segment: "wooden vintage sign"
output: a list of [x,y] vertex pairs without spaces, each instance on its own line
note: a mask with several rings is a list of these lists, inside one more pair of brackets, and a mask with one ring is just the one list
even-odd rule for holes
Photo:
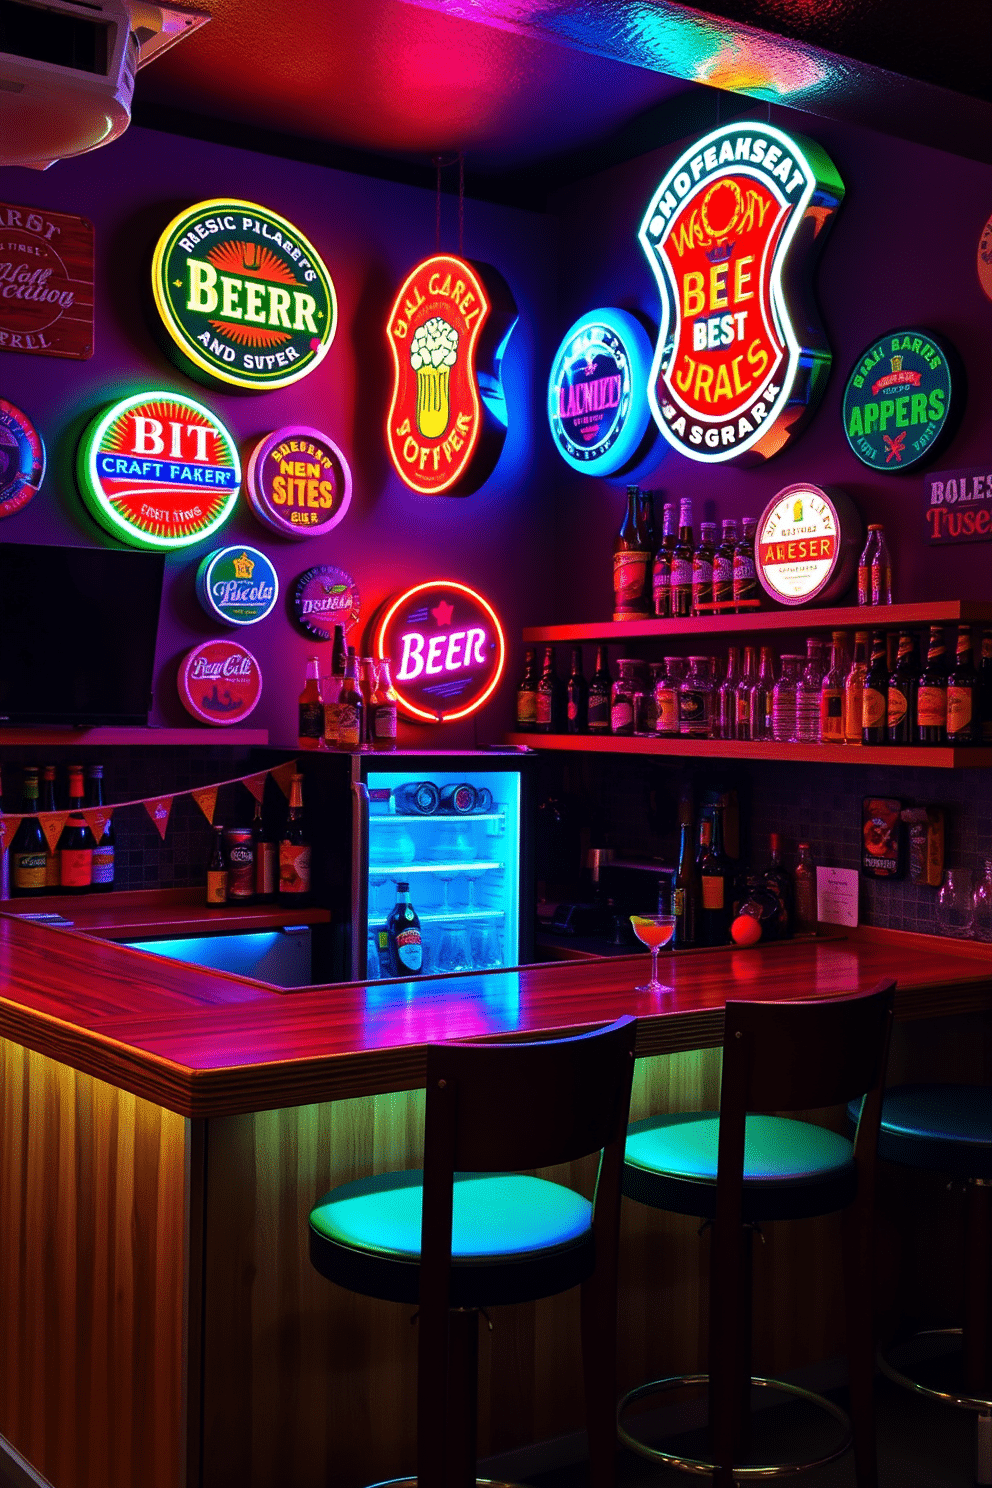
[[933,472],[924,479],[926,529],[930,545],[944,545],[992,540],[992,461],[988,466]]
[[0,351],[18,351],[30,354],[87,360],[93,353],[94,235],[92,224],[82,217],[0,202]]

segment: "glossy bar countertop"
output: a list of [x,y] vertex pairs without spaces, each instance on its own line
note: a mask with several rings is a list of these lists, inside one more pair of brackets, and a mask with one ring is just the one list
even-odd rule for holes
[[671,956],[661,962],[672,991],[660,997],[632,990],[647,977],[647,955],[365,985],[352,983],[285,991],[260,982],[173,962],[78,933],[22,921],[0,913],[0,1035],[190,1117],[217,1116],[416,1087],[424,1082],[424,1046],[431,1041],[550,1034],[579,1030],[629,1012],[641,1018],[637,1053],[645,1055],[716,1045],[722,1041],[723,1009],[727,998],[771,999],[833,995],[870,987],[884,975],[898,978],[897,1015],[905,1019],[992,1010],[992,947],[895,932],[863,930],[743,951],[730,948]]

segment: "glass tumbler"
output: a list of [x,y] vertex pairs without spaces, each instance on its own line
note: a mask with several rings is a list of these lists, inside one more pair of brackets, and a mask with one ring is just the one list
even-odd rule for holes
[[974,911],[970,873],[961,868],[946,869],[944,883],[939,892],[936,909],[937,930],[939,934],[956,938],[972,938]]
[[973,908],[973,934],[976,939],[985,942],[992,942],[992,859],[985,860],[983,876],[978,879],[975,885],[972,898]]

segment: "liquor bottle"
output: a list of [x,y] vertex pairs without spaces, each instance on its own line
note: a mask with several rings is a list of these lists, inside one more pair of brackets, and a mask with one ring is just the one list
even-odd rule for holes
[[723,850],[723,809],[718,805],[713,807],[709,841],[705,846],[698,863],[701,886],[703,938],[706,944],[712,946],[725,944],[729,939],[732,900],[733,866]]
[[46,878],[47,843],[36,814],[39,808],[39,769],[35,767],[25,767],[23,774],[23,787],[22,818],[8,850],[11,862],[10,883],[12,896],[20,897],[38,897],[47,893]]
[[[94,892],[109,892],[114,888],[115,866],[115,836],[112,818],[107,824],[99,841],[95,837],[92,862],[92,887]],[[88,809],[103,808],[103,765],[91,765],[88,771]]]
[[[40,810],[44,813],[55,813],[58,809],[56,794],[56,765],[46,765],[43,769],[41,801]],[[61,883],[60,870],[60,861],[58,851],[48,850],[46,860],[46,888],[49,893],[56,892]]]
[[664,661],[648,663],[649,681],[645,690],[639,720],[635,720],[637,731],[648,737],[657,737],[658,730],[657,715],[657,692],[658,684],[665,674]]
[[981,691],[978,672],[974,666],[970,625],[961,625],[958,629],[955,665],[947,686],[946,740],[949,745],[981,743],[982,723],[980,712]]
[[794,892],[794,918],[796,930],[801,933],[814,933],[817,926],[817,903],[816,870],[810,843],[802,842],[798,846],[797,861],[793,876]]
[[364,721],[364,728],[362,740],[363,744],[371,744],[371,701],[377,685],[377,673],[375,661],[370,657],[362,657],[359,661],[359,690],[362,697]]
[[714,737],[726,740],[736,739],[737,699],[737,692],[740,680],[738,670],[738,647],[731,645],[728,649],[728,657],[726,674],[716,691],[716,700]]
[[796,700],[795,737],[798,742],[817,744],[820,740],[820,723],[822,682],[825,669],[823,659],[823,644],[817,637],[807,638],[807,658],[796,685]]
[[[302,774],[292,775],[288,817],[279,844],[279,866],[278,895],[281,903],[301,905],[308,902],[311,889],[311,848],[303,821]],[[349,667],[354,660],[354,649],[349,647]]]
[[524,670],[517,688],[516,701],[516,728],[518,732],[534,732],[536,727],[536,708],[538,675],[534,650],[530,647],[525,654]]
[[832,634],[830,665],[821,682],[820,699],[820,740],[826,744],[841,744],[845,743],[844,728],[844,694],[845,682],[844,659],[844,632],[835,630]]
[[884,605],[892,603],[891,590],[891,564],[882,524],[869,524],[867,540],[859,560],[858,571],[858,605]]
[[776,916],[780,938],[786,938],[792,934],[793,914],[793,887],[789,876],[782,863],[781,856],[781,841],[779,833],[771,833],[769,840],[769,863],[763,876],[764,887],[774,894],[778,904],[778,910]]
[[772,648],[764,645],[760,650],[760,660],[757,680],[752,691],[750,708],[751,716],[752,738],[756,740],[772,739],[772,722],[774,691],[776,683],[774,657]]
[[992,745],[992,628],[983,628],[980,650],[979,679],[979,705],[981,742]]
[[228,871],[224,855],[223,842],[224,827],[214,824],[210,855],[208,860],[206,878],[206,902],[208,906],[219,906],[226,905],[228,897]]
[[864,745],[881,745],[887,743],[888,674],[886,637],[884,632],[874,631],[872,635],[872,647],[871,660],[864,681],[862,696],[862,741]]
[[[639,491],[637,512],[638,526],[641,535],[647,546],[649,555],[653,556],[659,542],[656,530],[656,526],[653,491]],[[651,566],[651,558],[649,558],[647,575],[650,595]]]
[[395,750],[397,742],[398,699],[392,685],[389,659],[382,659],[379,663],[376,683],[370,699],[369,716],[369,740],[373,749],[378,752],[389,752]]
[[635,694],[637,690],[637,679],[638,661],[628,658],[619,658],[617,662],[618,675],[612,684],[610,706],[610,722],[612,734],[616,736],[632,736],[634,732],[635,714]]
[[652,589],[653,611],[656,617],[665,618],[670,617],[670,590],[672,553],[676,543],[674,503],[666,502],[664,506],[663,519],[663,534],[661,542],[655,553],[652,568]]
[[437,812],[440,799],[440,793],[436,785],[429,781],[404,782],[393,790],[393,804],[397,815],[431,815]]
[[[917,696],[917,712],[915,742],[926,745],[943,745],[947,738],[948,712],[948,676],[943,626],[930,626],[926,665],[919,680]],[[970,630],[965,626],[967,659],[971,665],[971,651]],[[959,630],[959,646],[961,638]]]
[[566,729],[569,734],[585,734],[588,729],[588,708],[589,686],[582,671],[582,649],[578,646],[572,648],[571,669],[567,685],[567,718]]
[[680,737],[703,739],[711,738],[714,698],[714,689],[710,666],[710,658],[705,656],[694,656],[689,658],[689,671],[680,683],[678,704]]
[[653,553],[643,530],[636,484],[627,487],[627,510],[614,543],[613,553],[614,621],[645,618],[651,614],[651,568]]
[[84,804],[83,765],[70,765],[68,769],[69,777],[69,799],[70,815],[59,838],[58,847],[60,859],[61,893],[77,895],[88,892],[92,885],[94,842],[93,835],[81,814]]
[[546,734],[557,734],[563,732],[563,697],[564,689],[556,669],[555,647],[550,646],[545,649],[545,654],[541,677],[537,686],[536,713],[536,732]]
[[734,519],[725,519],[722,524],[721,542],[715,549],[713,564],[713,595],[714,613],[730,613],[733,606],[733,566],[734,554],[737,542],[737,525]]
[[855,635],[854,656],[844,682],[843,715],[844,742],[848,745],[861,745],[863,725],[863,693],[868,666],[867,657],[868,631],[857,631]]
[[712,522],[701,522],[701,540],[693,555],[692,562],[692,593],[691,602],[692,614],[707,616],[712,613],[713,593],[713,578],[716,524]]
[[679,737],[678,686],[671,665],[673,658],[665,658],[662,670],[655,685],[655,697],[656,735],[662,737]]
[[896,665],[889,677],[887,707],[888,742],[892,744],[905,745],[917,742],[917,697],[920,675],[916,636],[913,632],[904,629],[899,632],[899,644]]
[[346,668],[338,701],[336,749],[342,752],[353,752],[360,749],[364,738],[364,703],[358,684],[358,661],[354,647],[348,646]]
[[347,655],[347,646],[345,636],[345,626],[338,622],[334,627],[334,632],[332,650],[332,674],[343,678],[346,669]]
[[440,788],[438,811],[458,815],[466,815],[475,811],[477,803],[477,793],[474,787],[469,783],[460,783],[455,785],[447,784]]
[[340,709],[340,696],[343,685],[347,662],[347,649],[343,624],[336,624],[334,630],[331,673],[321,678],[321,689],[323,700],[324,726],[324,748],[336,749],[338,744]]
[[278,844],[265,826],[262,811],[262,802],[256,799],[252,831],[255,878],[255,902],[272,902],[276,897],[278,877]]
[[677,949],[697,945],[699,936],[700,886],[692,847],[691,823],[683,818],[681,825],[679,857],[673,888],[673,911],[676,921],[673,941]]
[[744,518],[742,523],[743,533],[734,550],[732,574],[732,584],[735,613],[747,613],[757,609],[760,596],[755,559],[755,541],[757,529],[757,519]]
[[388,953],[391,973],[394,977],[422,971],[423,953],[420,920],[412,904],[408,882],[397,882],[397,896],[395,905],[387,920]]
[[778,742],[795,742],[797,738],[797,715],[798,695],[805,658],[798,654],[792,653],[781,656],[781,674],[772,691],[771,738]]
[[674,618],[686,618],[691,615],[692,601],[692,568],[694,545],[691,498],[685,497],[680,500],[679,527],[677,541],[672,553],[670,588],[670,615]]
[[759,736],[754,729],[752,717],[753,694],[757,676],[757,649],[751,645],[744,649],[743,665],[734,700],[735,738],[740,741],[750,741]]
[[299,696],[298,705],[298,745],[300,749],[315,750],[321,747],[324,733],[324,710],[320,687],[319,658],[311,657],[307,660],[304,686]]
[[590,734],[606,735],[610,733],[611,681],[607,660],[608,654],[606,645],[597,646],[595,669],[590,680],[587,713],[588,730]]

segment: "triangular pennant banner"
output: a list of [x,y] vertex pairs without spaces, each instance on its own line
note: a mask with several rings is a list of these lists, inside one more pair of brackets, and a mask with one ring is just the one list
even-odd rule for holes
[[207,819],[208,823],[212,826],[216,809],[218,786],[213,786],[191,791],[194,800]]
[[90,829],[96,842],[100,844],[112,818],[112,808],[98,807],[83,810],[82,815]]
[[264,795],[265,780],[268,772],[264,772],[244,778],[243,783],[257,801],[262,802]]
[[52,813],[41,813],[38,818],[50,851],[55,854],[58,842],[69,815],[68,811]]
[[0,854],[6,851],[12,841],[23,818],[19,815],[3,814],[0,818]]
[[157,827],[160,837],[164,842],[174,796],[163,796],[142,802],[148,814]]
[[269,772],[283,794],[288,800],[292,777],[297,771],[297,761],[294,759],[274,768]]

